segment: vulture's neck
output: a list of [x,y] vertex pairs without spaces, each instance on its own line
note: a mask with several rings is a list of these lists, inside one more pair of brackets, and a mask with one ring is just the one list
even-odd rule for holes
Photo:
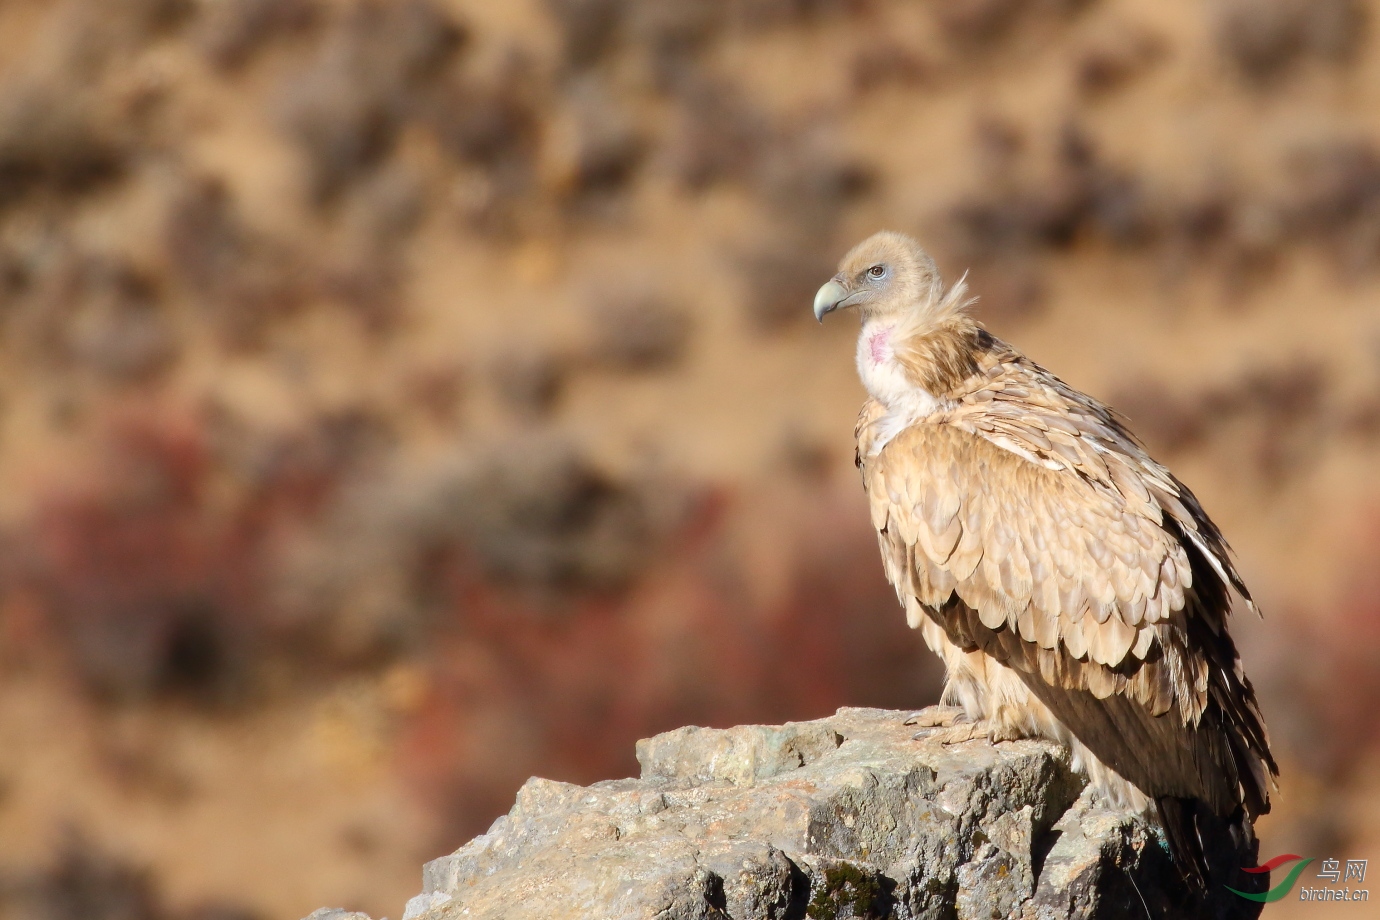
[[890,414],[904,418],[906,424],[928,416],[945,406],[967,378],[977,372],[984,341],[990,339],[969,316],[959,311],[937,323],[920,324],[914,317],[887,315],[865,318],[857,347],[857,365],[860,376],[869,394],[887,407]]

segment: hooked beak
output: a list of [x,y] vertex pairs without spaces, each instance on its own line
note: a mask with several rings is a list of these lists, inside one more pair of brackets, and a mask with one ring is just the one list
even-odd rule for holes
[[831,280],[820,288],[814,298],[813,311],[817,320],[821,322],[825,315],[840,307],[849,296],[848,290],[837,280]]

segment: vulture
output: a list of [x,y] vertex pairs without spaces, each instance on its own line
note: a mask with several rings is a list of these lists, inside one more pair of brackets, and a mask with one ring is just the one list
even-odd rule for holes
[[1115,806],[1157,816],[1177,869],[1194,889],[1206,886],[1205,822],[1253,844],[1252,820],[1267,811],[1278,771],[1255,695],[1227,629],[1234,595],[1251,611],[1256,607],[1229,554],[1228,544],[1192,492],[1146,450],[1115,411],[1065,383],[971,318],[963,279],[946,289],[933,259],[909,236],[883,231],[853,247],[813,301],[817,320],[836,310],[853,309],[862,321],[855,362],[868,395],[856,425],[856,455],[886,571],[911,625],[945,663],[944,707],[916,715],[944,742],[1043,737],[1068,745],[1074,766]]

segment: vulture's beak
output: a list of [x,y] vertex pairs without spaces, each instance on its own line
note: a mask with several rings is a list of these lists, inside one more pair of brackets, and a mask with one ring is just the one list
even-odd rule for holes
[[838,308],[844,300],[848,298],[850,292],[837,280],[830,280],[819,289],[814,299],[813,309],[816,319],[822,322],[823,317],[828,313]]

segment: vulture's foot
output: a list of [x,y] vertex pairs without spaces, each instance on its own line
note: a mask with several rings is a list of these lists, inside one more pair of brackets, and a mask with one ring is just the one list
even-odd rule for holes
[[928,707],[910,714],[905,720],[903,724],[910,726],[917,726],[923,728],[948,727],[966,719],[964,711],[961,707],[941,706]]
[[919,737],[946,745],[958,744],[981,738],[993,741],[994,726],[986,719],[975,721],[962,721],[947,727],[920,734]]
[[956,744],[978,739],[984,739],[994,744],[1006,741],[1018,740],[1023,736],[1013,728],[987,719],[969,721],[965,719],[949,726],[919,733],[915,736],[915,740],[924,739],[936,741],[944,745]]

